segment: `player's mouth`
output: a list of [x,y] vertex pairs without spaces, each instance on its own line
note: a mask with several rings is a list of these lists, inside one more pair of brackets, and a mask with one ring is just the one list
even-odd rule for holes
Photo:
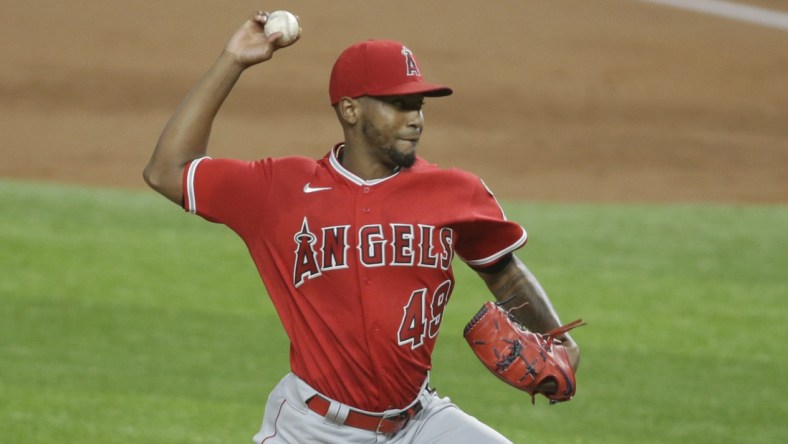
[[400,141],[401,140],[412,143],[413,145],[417,144],[420,138],[420,136],[409,136],[407,137],[400,137]]

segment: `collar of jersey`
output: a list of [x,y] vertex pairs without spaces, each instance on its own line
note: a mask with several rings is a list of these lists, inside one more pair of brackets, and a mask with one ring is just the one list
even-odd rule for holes
[[398,175],[401,170],[399,169],[391,175],[383,178],[368,180],[364,180],[348,170],[340,163],[338,156],[339,152],[344,148],[344,143],[339,143],[332,150],[329,157],[329,161],[333,168],[341,175],[350,181],[358,185],[367,186],[374,186],[390,179]]

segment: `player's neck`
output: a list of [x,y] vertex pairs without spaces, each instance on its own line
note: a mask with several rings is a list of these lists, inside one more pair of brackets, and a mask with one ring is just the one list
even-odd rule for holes
[[384,163],[369,154],[369,151],[362,148],[352,147],[346,144],[337,154],[338,159],[344,168],[363,180],[373,180],[388,177],[397,172],[400,169]]

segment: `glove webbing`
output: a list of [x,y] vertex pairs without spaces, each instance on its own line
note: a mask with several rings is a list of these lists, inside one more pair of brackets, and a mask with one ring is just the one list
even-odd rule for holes
[[576,320],[562,326],[557,327],[548,331],[543,334],[543,336],[553,338],[560,336],[573,329],[587,324],[580,319]]

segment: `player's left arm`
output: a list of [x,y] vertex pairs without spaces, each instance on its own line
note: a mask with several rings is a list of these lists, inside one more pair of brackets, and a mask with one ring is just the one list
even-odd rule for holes
[[[534,275],[516,255],[511,254],[498,265],[484,270],[476,270],[479,275],[496,298],[508,310],[526,327],[532,331],[542,333],[561,325],[559,318],[547,294]],[[577,370],[580,358],[578,346],[567,332],[559,338],[567,349],[572,367]]]

